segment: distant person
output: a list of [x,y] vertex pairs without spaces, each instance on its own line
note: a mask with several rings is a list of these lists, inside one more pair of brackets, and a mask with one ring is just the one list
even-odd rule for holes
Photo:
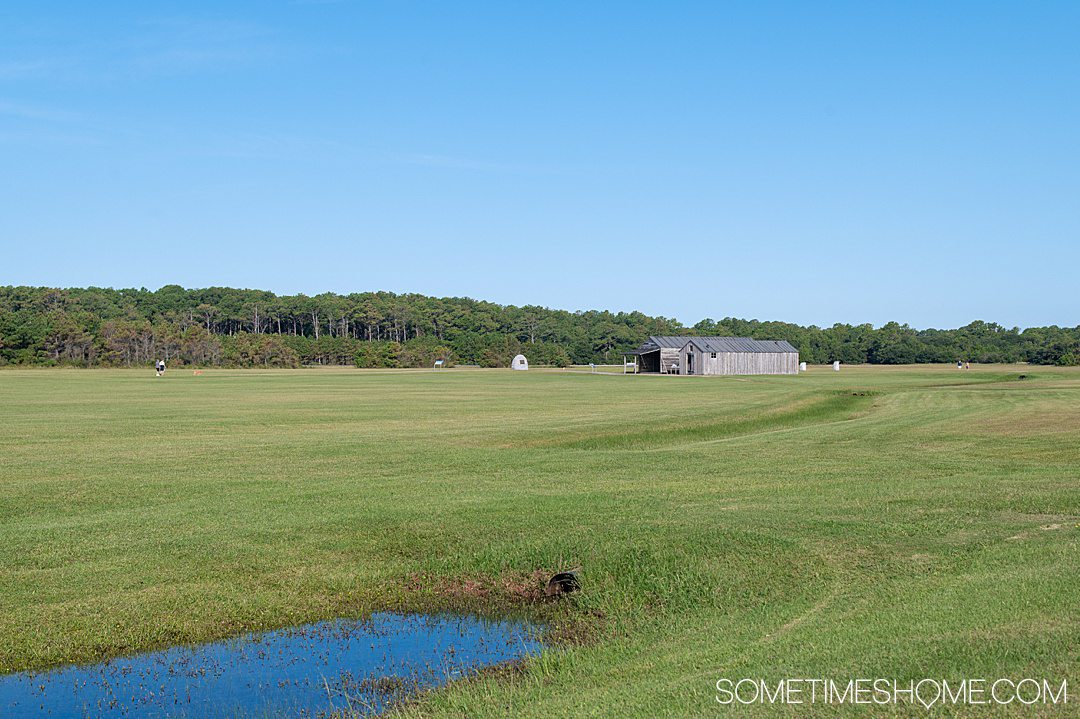
[[964,366],[965,371],[970,369],[970,361],[965,361]]
[[957,362],[957,369],[962,369],[963,367],[963,365],[962,360],[958,359]]
[[156,376],[161,377],[164,373],[166,368],[164,360],[158,360],[156,363]]

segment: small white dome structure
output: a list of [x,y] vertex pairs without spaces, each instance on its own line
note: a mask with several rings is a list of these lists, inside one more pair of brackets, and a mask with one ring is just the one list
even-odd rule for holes
[[512,362],[511,369],[515,370],[519,370],[523,371],[528,370],[528,362],[525,356],[521,354],[517,354],[514,358]]

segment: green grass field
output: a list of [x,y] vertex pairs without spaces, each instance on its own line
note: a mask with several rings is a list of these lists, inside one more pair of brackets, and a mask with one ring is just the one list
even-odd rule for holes
[[[452,608],[539,616],[558,624],[563,643],[517,672],[493,674],[431,694],[405,712],[441,716],[750,716],[762,709],[717,706],[715,684],[720,677],[1067,678],[1075,695],[1062,709],[1010,707],[1020,716],[1074,713],[1080,694],[1080,370],[1033,367],[846,368],[838,374],[820,367],[798,377],[720,378],[624,377],[571,372],[298,370],[189,372],[18,370],[0,372],[0,672],[47,666],[371,610]],[[555,605],[532,600],[540,573],[581,565],[583,592]],[[830,713],[868,715],[864,706]]]

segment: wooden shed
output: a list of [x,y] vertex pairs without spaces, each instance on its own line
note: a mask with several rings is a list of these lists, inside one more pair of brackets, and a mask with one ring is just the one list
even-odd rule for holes
[[642,346],[627,355],[636,358],[639,372],[669,374],[710,375],[794,374],[799,372],[798,350],[786,341],[764,340],[730,337],[652,336]]

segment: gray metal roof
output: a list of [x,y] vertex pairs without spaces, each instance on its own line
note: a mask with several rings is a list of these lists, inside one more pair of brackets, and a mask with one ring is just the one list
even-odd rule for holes
[[635,353],[654,351],[659,348],[674,349],[681,349],[691,342],[702,351],[707,352],[777,353],[798,353],[797,349],[785,340],[758,340],[750,338],[730,337],[657,336],[650,336],[649,340]]

